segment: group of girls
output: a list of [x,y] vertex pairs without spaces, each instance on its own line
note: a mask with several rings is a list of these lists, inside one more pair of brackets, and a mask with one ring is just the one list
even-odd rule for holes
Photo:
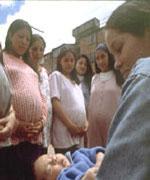
[[51,144],[54,146],[56,153],[65,153],[69,151],[73,152],[84,145],[84,137],[87,132],[88,146],[91,147],[99,145],[104,146],[106,143],[107,133],[112,117],[118,104],[118,100],[120,96],[122,82],[118,79],[119,75],[114,69],[114,60],[112,56],[109,52],[105,44],[100,44],[96,50],[96,60],[95,62],[97,70],[96,74],[93,76],[92,71],[88,57],[85,55],[81,55],[76,61],[76,54],[70,49],[62,50],[58,56],[57,61],[57,69],[48,76],[45,68],[41,65],[43,61],[44,51],[46,45],[44,40],[40,35],[32,34],[32,30],[28,22],[18,19],[11,24],[8,30],[5,43],[5,47],[3,51],[3,62],[6,73],[7,71],[12,88],[12,97],[11,106],[14,113],[15,125],[12,127],[16,130],[9,134],[10,138],[7,144],[1,142],[0,155],[0,177],[6,178],[17,179],[24,177],[24,179],[32,179],[32,174],[31,170],[32,162],[41,154],[45,153],[48,145]]

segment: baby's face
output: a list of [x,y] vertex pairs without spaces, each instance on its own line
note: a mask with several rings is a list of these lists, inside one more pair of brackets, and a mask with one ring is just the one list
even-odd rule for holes
[[49,155],[46,154],[41,156],[35,161],[34,165],[34,169],[35,175],[37,180],[41,180],[43,178],[46,180],[56,180],[57,177],[62,169],[67,167],[70,166],[70,162],[68,160],[65,156],[61,154]]

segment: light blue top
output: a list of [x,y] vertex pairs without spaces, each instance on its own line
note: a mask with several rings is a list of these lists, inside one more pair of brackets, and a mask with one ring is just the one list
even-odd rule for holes
[[123,86],[122,95],[120,105],[117,111],[115,116],[109,133],[109,137],[108,142],[105,153],[105,157],[97,176],[97,180],[150,180],[150,57],[138,59],[130,74],[125,82]]

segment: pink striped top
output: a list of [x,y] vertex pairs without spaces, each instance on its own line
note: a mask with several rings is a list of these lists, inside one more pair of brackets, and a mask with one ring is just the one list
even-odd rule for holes
[[[33,122],[41,120],[41,121],[45,121],[47,113],[47,110],[46,103],[42,96],[40,92],[39,85],[38,76],[23,60],[16,57],[12,55],[5,53],[4,54],[4,61],[6,69],[10,77],[10,78],[12,85],[12,102],[14,109],[16,113],[16,118],[20,121],[24,121]],[[12,144],[16,144],[23,141],[28,141],[32,143],[34,143],[41,144],[42,142],[41,134],[40,133],[38,138],[30,139],[23,137],[12,136]]]

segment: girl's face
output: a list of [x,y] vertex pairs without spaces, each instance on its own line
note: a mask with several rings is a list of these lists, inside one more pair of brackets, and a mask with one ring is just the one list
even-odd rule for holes
[[40,60],[43,58],[44,52],[44,44],[42,40],[40,39],[37,40],[31,44],[31,47],[29,49],[29,54],[30,60],[33,65],[36,65],[39,61]]
[[145,37],[136,37],[129,33],[125,33],[117,32],[119,31],[112,29],[108,29],[110,30],[106,30],[105,35],[106,42],[111,53],[114,55],[115,59],[115,68],[119,70],[122,74],[125,80],[129,74],[131,70],[131,69],[137,60],[138,58],[143,57],[147,54],[145,53],[148,49],[148,42],[146,45],[146,42],[150,41]]
[[70,52],[67,52],[66,55],[61,58],[60,63],[60,64],[62,68],[62,73],[66,75],[71,75],[69,74],[73,71],[75,64],[75,59],[74,55]]
[[109,68],[108,53],[107,53],[103,50],[97,50],[96,53],[96,62],[97,66],[101,71],[102,72],[106,72],[110,69]]
[[62,169],[70,166],[70,164],[68,160],[65,156],[61,154],[57,154],[49,156],[50,155],[44,154],[46,155],[43,155],[36,160],[34,164],[34,169],[36,177],[37,180],[41,180],[43,178],[47,180],[56,180],[59,174]]
[[14,52],[14,55],[18,56],[22,56],[27,50],[29,46],[31,37],[30,33],[27,28],[23,28],[19,30],[12,35],[10,33],[10,38],[13,54]]
[[85,74],[87,71],[87,62],[85,58],[81,57],[81,58],[77,60],[76,67],[75,66],[77,74],[81,75],[81,76],[85,75]]

